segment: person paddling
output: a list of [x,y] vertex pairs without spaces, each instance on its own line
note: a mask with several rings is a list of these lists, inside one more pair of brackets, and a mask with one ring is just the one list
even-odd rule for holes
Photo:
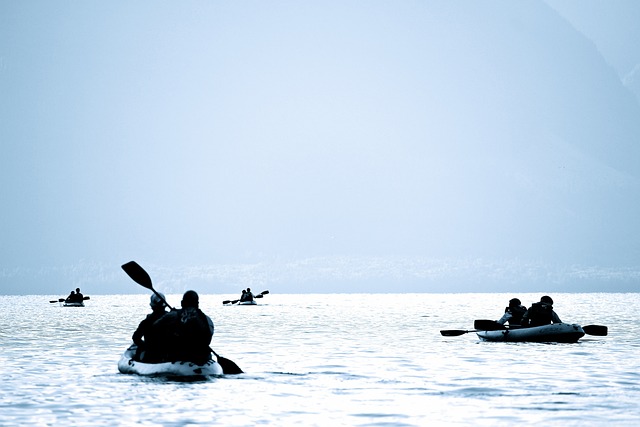
[[532,304],[532,305],[523,316],[522,321],[522,326],[527,327],[532,327],[546,325],[553,323],[563,323],[553,309],[553,301],[551,297],[545,295],[541,297],[540,301]]
[[159,342],[159,337],[154,333],[153,324],[167,313],[164,294],[158,292],[158,295],[152,294],[150,298],[150,306],[153,312],[148,314],[145,319],[141,321],[138,327],[132,337],[133,342],[138,346],[133,360],[137,360],[148,363],[152,363],[160,361],[161,357],[158,350]]
[[194,290],[188,290],[183,296],[181,303],[181,309],[175,309],[163,316],[153,324],[154,332],[158,333],[161,340],[162,351],[170,361],[187,361],[199,364],[203,364],[212,359],[210,345],[214,332],[214,324],[210,317],[199,309],[199,296]]
[[75,291],[72,290],[69,295],[65,300],[65,303],[69,303],[77,301],[76,300]]
[[254,296],[250,288],[247,288],[245,292],[244,290],[244,301],[250,302],[254,301]]
[[523,306],[518,298],[514,298],[509,301],[509,305],[505,308],[505,312],[501,318],[496,322],[503,325],[507,322],[511,326],[520,326],[521,324],[523,315],[525,314],[527,310],[525,306]]

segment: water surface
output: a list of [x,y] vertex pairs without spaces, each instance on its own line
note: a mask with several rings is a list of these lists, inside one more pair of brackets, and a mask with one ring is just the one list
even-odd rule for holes
[[[640,425],[640,313],[640,294],[554,294],[555,308],[565,323],[608,325],[608,337],[586,336],[576,344],[484,343],[473,332],[456,337],[441,337],[441,329],[472,329],[474,319],[499,319],[508,300],[516,295],[527,305],[539,299],[539,294],[355,294],[279,295],[273,291],[256,306],[222,306],[222,300],[235,299],[237,295],[201,295],[201,308],[214,319],[216,329],[212,348],[241,366],[247,373],[189,383],[119,374],[116,365],[138,323],[148,312],[149,295],[92,295],[85,308],[66,308],[47,302],[57,296],[0,296],[0,363],[3,380],[0,384],[0,426],[148,425],[179,426],[194,425],[250,426],[262,424],[320,426],[531,425],[543,423],[554,425]],[[167,295],[170,304],[179,305],[180,295]]]

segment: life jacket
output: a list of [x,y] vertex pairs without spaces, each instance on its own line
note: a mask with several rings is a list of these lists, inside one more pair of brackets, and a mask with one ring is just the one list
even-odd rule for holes
[[528,311],[529,327],[546,325],[552,323],[552,313],[553,309],[552,305],[546,304],[541,302],[537,302],[532,304]]
[[163,342],[162,346],[166,357],[172,361],[189,361],[202,364],[211,359],[209,345],[211,341],[214,330],[213,323],[201,310],[194,308],[184,308],[177,310],[173,310],[154,323],[154,327],[159,329]]
[[507,307],[505,308],[505,312],[509,312],[511,314],[511,318],[508,321],[510,325],[520,325],[522,322],[523,315],[527,312],[527,310],[524,306],[520,305],[519,306],[511,307]]

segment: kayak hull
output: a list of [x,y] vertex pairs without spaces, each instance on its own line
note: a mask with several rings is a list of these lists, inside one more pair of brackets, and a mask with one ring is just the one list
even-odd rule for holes
[[575,343],[586,334],[581,326],[576,324],[569,324],[559,323],[527,328],[518,328],[502,330],[484,331],[475,331],[479,338],[484,341],[507,342],[542,342]]
[[132,374],[144,376],[181,377],[190,377],[219,376],[223,374],[223,369],[217,360],[211,360],[204,364],[200,365],[186,361],[155,363],[145,363],[133,360],[136,348],[134,344],[126,350],[118,362],[118,369],[120,373],[127,374]]
[[238,305],[257,305],[257,302],[255,301],[242,301],[244,302],[239,302]]
[[67,307],[85,307],[85,304],[82,302],[66,302],[62,304],[64,305],[62,306]]

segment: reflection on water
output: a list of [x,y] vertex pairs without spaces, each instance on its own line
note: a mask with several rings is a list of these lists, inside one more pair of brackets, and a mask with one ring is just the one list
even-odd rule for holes
[[[475,318],[498,318],[511,294],[479,294],[279,295],[271,293],[257,306],[222,306],[221,301],[235,297],[227,295],[202,295],[201,306],[217,325],[212,348],[239,364],[247,374],[192,382],[180,382],[118,374],[116,363],[130,341],[132,332],[148,311],[148,295],[120,296],[93,296],[85,308],[63,308],[41,296],[0,296],[0,361],[4,378],[0,386],[0,425],[254,425],[258,424],[345,425],[489,425],[550,423],[557,425],[634,425],[640,422],[640,374],[638,358],[640,319],[637,311],[628,309],[639,304],[639,294],[554,294],[556,312],[567,322],[608,325],[608,337],[585,336],[578,344],[484,343],[471,332],[457,337],[442,337],[439,329],[471,329]],[[516,295],[527,305],[539,298],[537,294]],[[167,295],[170,303],[179,305],[180,295]]]

